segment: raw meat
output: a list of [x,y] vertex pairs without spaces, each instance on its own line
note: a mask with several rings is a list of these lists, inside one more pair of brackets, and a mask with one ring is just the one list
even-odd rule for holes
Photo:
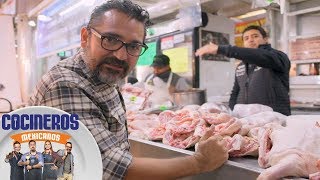
[[228,122],[229,121],[235,118],[230,115],[225,113],[213,113],[203,112],[202,114],[201,112],[201,116],[205,121],[206,119],[207,123],[211,124],[215,124],[215,125]]
[[242,127],[239,133],[239,134],[243,135],[247,135],[249,131],[250,130],[256,127],[262,127],[267,124],[272,122],[277,123],[281,125],[285,125],[287,116],[281,114],[281,113],[270,111],[266,111],[268,112],[263,112],[248,116],[240,119],[241,123],[242,123]]
[[222,112],[226,113],[230,113],[231,112],[230,108],[224,105],[220,104],[213,103],[211,102],[207,102],[200,106],[199,111],[203,112],[216,113],[220,113]]
[[257,140],[253,138],[245,136],[242,136],[238,134],[235,134],[232,138],[228,136],[227,136],[223,138],[227,141],[228,153],[229,151],[229,156],[234,157],[239,157],[248,155],[253,156],[258,156],[258,152],[259,144]]
[[265,168],[270,167],[263,172],[262,172],[258,179],[279,179],[286,176],[307,177],[311,174],[317,173],[319,170],[317,167],[318,159],[320,159],[320,132],[319,127],[316,126],[316,121],[311,121],[299,119],[294,120],[294,119],[287,120],[288,127],[278,128],[270,128],[263,130],[259,134],[260,139],[259,144],[260,144],[259,151],[259,159],[258,161],[260,166]]
[[183,109],[194,111],[198,110],[200,107],[201,106],[197,105],[193,104],[195,105],[187,105],[182,108]]
[[232,114],[236,117],[241,118],[255,114],[262,112],[268,111],[272,111],[274,110],[270,107],[264,105],[258,104],[236,104],[234,107]]

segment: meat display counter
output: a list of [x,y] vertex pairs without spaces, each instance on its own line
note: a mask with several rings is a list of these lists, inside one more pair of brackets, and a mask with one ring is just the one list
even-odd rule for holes
[[320,115],[320,105],[314,105],[310,106],[304,105],[306,106],[298,105],[291,105],[291,114],[294,115]]
[[[231,180],[238,179],[253,180],[257,178],[263,169],[258,166],[257,158],[235,158],[230,160],[229,160],[221,167],[214,171],[193,176],[182,178],[182,180],[194,180],[192,179],[201,180],[223,180]],[[191,155],[195,152],[187,150],[180,149],[163,144],[159,142],[154,142],[131,137],[129,138],[131,146],[130,152],[136,157],[143,157],[162,158],[166,158],[181,157]]]
[[[242,180],[256,180],[259,175],[264,169],[260,168],[258,162],[256,158],[244,157],[246,158],[231,158],[221,167],[212,172],[204,173],[179,179],[182,180],[233,180],[237,179]],[[129,137],[129,139],[131,146],[130,152],[132,153],[134,157],[143,157],[158,158],[162,159],[167,158],[181,157],[191,155],[194,153],[193,151],[180,149],[163,144],[160,142],[156,142],[145,140],[140,139],[132,137]],[[286,178],[281,179],[283,180],[307,180],[304,178],[297,178],[290,177]]]

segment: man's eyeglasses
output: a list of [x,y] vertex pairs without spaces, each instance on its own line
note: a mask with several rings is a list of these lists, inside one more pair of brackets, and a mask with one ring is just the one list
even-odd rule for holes
[[101,39],[101,47],[107,50],[112,51],[116,51],[125,46],[126,48],[127,53],[132,56],[141,56],[148,48],[149,47],[145,44],[137,43],[126,43],[115,37],[111,35],[109,35],[103,36],[94,29],[92,28],[90,28],[91,32],[96,36]]

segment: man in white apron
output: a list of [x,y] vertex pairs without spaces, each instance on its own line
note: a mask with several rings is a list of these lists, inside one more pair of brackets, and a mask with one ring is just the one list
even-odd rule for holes
[[161,54],[155,56],[151,65],[153,68],[153,73],[147,76],[145,82],[149,85],[155,85],[154,79],[157,77],[161,79],[166,85],[170,93],[181,91],[185,91],[191,88],[191,86],[187,83],[185,79],[177,74],[172,72],[170,66],[170,61],[169,57],[163,54]]

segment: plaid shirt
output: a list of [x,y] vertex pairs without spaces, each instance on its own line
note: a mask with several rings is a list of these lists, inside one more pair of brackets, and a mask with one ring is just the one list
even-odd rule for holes
[[132,160],[132,156],[129,151],[129,146],[125,110],[124,102],[118,88],[114,85],[109,85],[98,80],[89,69],[84,62],[80,52],[78,54],[65,60],[61,61],[46,74],[42,78],[29,102],[30,105],[37,105],[54,107],[65,111],[69,113],[79,114],[79,120],[89,129],[96,141],[101,152],[103,167],[103,179],[123,179]]

